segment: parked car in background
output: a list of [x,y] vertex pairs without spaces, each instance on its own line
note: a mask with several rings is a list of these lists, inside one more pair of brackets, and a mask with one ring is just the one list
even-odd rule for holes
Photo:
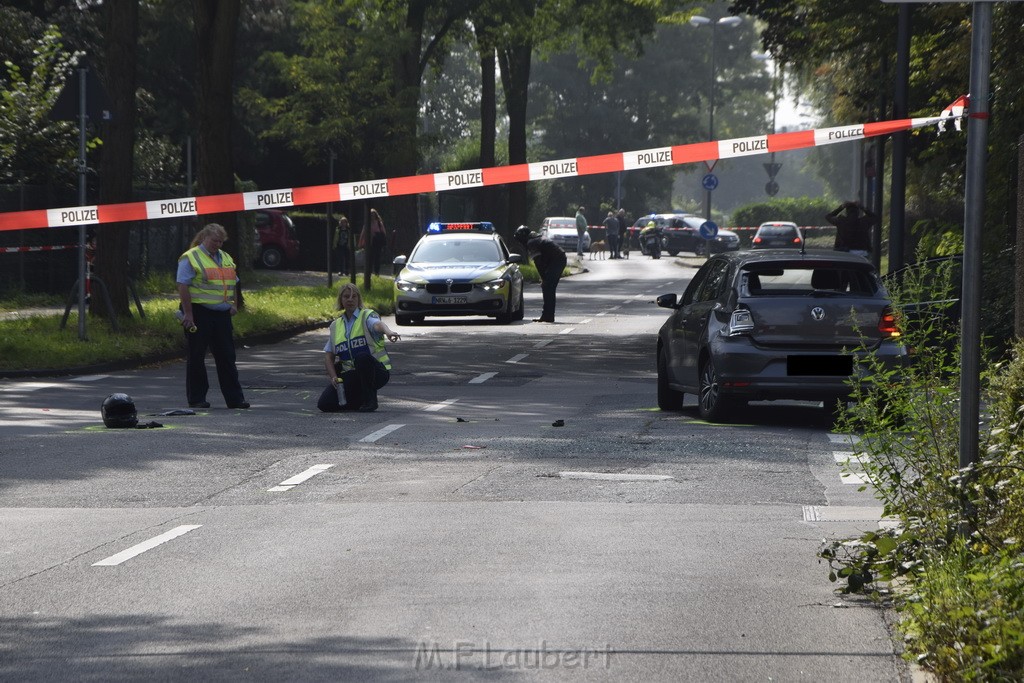
[[255,211],[256,243],[256,265],[271,269],[283,268],[286,264],[296,262],[299,255],[300,244],[294,224],[291,218],[281,210],[267,209],[263,209]]
[[934,257],[908,265],[887,275],[883,279],[900,313],[900,320],[909,342],[917,352],[931,348],[941,348],[951,352],[959,345],[962,308],[963,255]]
[[[567,253],[576,253],[578,248],[578,237],[575,217],[545,217],[541,225],[540,234],[554,242]],[[591,242],[591,237],[589,231],[585,231],[582,248],[583,253],[589,253]]]
[[761,224],[752,239],[751,248],[755,249],[776,248],[794,248],[798,249],[804,247],[804,239],[800,229],[794,222],[778,221],[769,221]]
[[[631,235],[637,235],[651,220],[663,231],[663,250],[673,257],[681,252],[691,252],[699,256],[709,253],[716,253],[739,250],[740,244],[739,236],[733,231],[720,229],[717,236],[710,240],[703,238],[699,231],[701,225],[705,222],[704,218],[691,214],[665,213],[661,214],[649,214],[640,218],[628,230]],[[634,241],[633,244],[645,254],[648,253],[642,244]]]
[[662,410],[680,410],[685,392],[697,395],[700,416],[711,421],[729,421],[750,401],[786,399],[822,401],[827,411],[851,397],[850,376],[867,371],[854,360],[871,352],[886,369],[901,367],[906,357],[892,304],[875,267],[859,255],[823,250],[793,251],[778,249],[717,254],[710,257],[691,280],[681,298],[672,292],[657,297],[658,305],[673,310],[659,332],[656,350],[658,404]]

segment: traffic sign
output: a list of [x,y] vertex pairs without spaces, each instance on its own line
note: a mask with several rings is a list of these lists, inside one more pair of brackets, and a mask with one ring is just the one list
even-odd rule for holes
[[717,225],[709,220],[701,224],[699,231],[700,236],[705,239],[713,239],[717,236],[719,229]]
[[712,191],[716,189],[719,183],[718,177],[711,173],[703,175],[701,182],[703,188],[708,191]]
[[763,165],[767,173],[769,178],[773,180],[777,174],[781,167],[782,163],[773,162],[768,163],[764,163]]
[[765,186],[765,191],[767,195],[771,196],[775,196],[779,190],[779,186],[777,182],[771,179]]

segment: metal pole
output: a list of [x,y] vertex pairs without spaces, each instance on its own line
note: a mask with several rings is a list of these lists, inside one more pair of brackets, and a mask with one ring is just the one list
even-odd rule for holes
[[[892,134],[892,170],[890,196],[890,211],[889,272],[894,272],[903,266],[906,261],[904,251],[905,229],[906,173],[907,162],[906,153],[909,136],[908,132],[903,131]],[[899,9],[895,88],[893,104],[893,119],[907,118],[908,112],[909,64],[911,35],[911,4],[901,4]]]
[[[327,240],[327,268],[328,274],[327,283],[329,288],[333,287],[333,266],[332,262],[333,242],[333,212],[332,214],[333,204],[329,202],[326,209],[327,223],[327,228],[326,232]],[[329,183],[334,184],[334,171],[335,151],[329,150]]]
[[980,384],[980,332],[981,240],[984,212],[987,134],[989,112],[992,6],[990,2],[974,2],[973,6],[969,112],[968,127],[965,199],[962,313],[961,329],[960,432],[960,467],[972,466],[978,462]]
[[[78,195],[79,205],[84,207],[86,202],[86,115],[87,95],[86,91],[87,73],[86,68],[80,68],[78,72],[79,82],[79,154],[77,162],[78,166]],[[86,289],[87,285],[86,256],[86,227],[81,223],[78,227],[78,238],[79,242],[78,257],[79,284],[78,291],[78,335],[80,340],[86,340]]]
[[[709,141],[714,141],[714,116],[716,80],[715,75],[716,66],[715,61],[717,25],[717,21],[713,21],[710,25],[712,30],[711,43],[711,60],[710,58],[711,72],[710,92],[709,101]],[[712,201],[712,195],[711,190],[705,189],[705,219],[711,221]]]

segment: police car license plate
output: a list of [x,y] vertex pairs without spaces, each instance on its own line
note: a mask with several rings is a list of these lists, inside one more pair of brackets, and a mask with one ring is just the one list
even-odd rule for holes
[[466,304],[468,300],[467,297],[447,296],[434,296],[432,302],[439,305],[450,304]]

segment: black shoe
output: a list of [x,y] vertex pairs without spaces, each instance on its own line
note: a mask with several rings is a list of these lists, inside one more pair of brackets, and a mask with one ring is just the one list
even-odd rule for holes
[[250,408],[250,403],[246,401],[241,401],[243,402],[228,404],[227,407],[231,409],[246,409]]
[[375,411],[378,407],[378,400],[374,397],[364,402],[358,409],[358,412],[371,412]]
[[199,402],[189,402],[189,408],[200,408],[205,409],[210,408],[211,403],[204,401]]

